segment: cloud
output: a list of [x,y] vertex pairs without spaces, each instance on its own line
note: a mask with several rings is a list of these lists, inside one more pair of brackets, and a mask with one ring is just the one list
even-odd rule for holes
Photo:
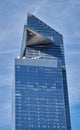
[[[11,84],[9,87],[8,83],[6,84],[5,85],[5,86],[0,83],[1,87],[0,85],[0,129],[3,130],[4,127],[10,126],[11,120]],[[4,82],[2,78],[2,80],[4,83],[5,81],[4,79]]]
[[42,7],[45,3],[46,2],[48,1],[46,0],[42,0],[41,2],[36,8],[33,13],[34,15],[38,13],[38,12]]
[[[75,106],[79,104],[80,104],[80,96],[79,83],[78,86],[76,82],[75,84],[75,81],[78,82],[78,81],[80,78],[79,76],[78,80],[73,80],[72,81],[72,77],[70,82],[68,79],[68,87],[69,93],[69,97],[70,101],[69,99],[70,105],[71,106]],[[71,82],[72,82],[72,83],[71,84]]]
[[[5,102],[0,104],[0,128],[5,126],[6,125],[10,125],[11,121],[10,123],[11,117],[11,105],[10,101],[6,101],[5,99]],[[8,96],[6,97],[5,95],[6,100],[7,98],[11,98]],[[1,99],[1,95],[0,97]]]
[[76,105],[80,104],[80,82],[79,84],[80,77],[80,73],[79,69],[80,65],[80,61],[79,61],[78,57],[80,54],[80,53],[74,51],[74,55],[73,53],[71,54],[72,53],[67,54],[66,61],[67,75],[68,88],[69,92],[69,96],[70,100],[68,101],[70,101],[70,105],[72,106],[76,106]]
[[0,54],[8,54],[17,53],[18,51],[18,49],[9,49],[11,50],[6,50],[0,51]]
[[32,13],[35,15],[41,7],[41,6],[37,7],[36,7],[35,11]]

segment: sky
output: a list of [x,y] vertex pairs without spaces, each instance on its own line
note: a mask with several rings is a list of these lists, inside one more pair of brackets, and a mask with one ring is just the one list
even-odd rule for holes
[[0,0],[0,62],[0,112],[0,130],[11,130],[11,113],[12,93],[12,85],[14,88],[14,60],[20,53],[21,43],[22,41],[23,27],[26,22],[27,17],[27,13],[30,12],[56,30],[63,35],[65,54],[66,66],[67,74],[67,78],[69,97],[70,108],[71,122],[72,130],[80,130],[80,0]]

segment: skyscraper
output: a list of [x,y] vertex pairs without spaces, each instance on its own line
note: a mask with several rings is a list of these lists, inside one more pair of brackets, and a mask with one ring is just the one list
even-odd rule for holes
[[63,36],[59,33],[37,18],[31,14],[28,14],[27,20],[27,24],[24,27],[23,37],[22,42],[20,57],[16,58],[15,61],[15,113],[15,126],[14,130],[71,130],[70,119],[69,107],[68,94],[67,86],[66,71],[64,55],[63,38]]

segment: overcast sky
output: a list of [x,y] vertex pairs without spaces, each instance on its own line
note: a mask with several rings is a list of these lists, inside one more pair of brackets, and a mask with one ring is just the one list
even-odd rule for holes
[[20,53],[21,43],[22,39],[23,27],[26,22],[27,14],[29,12],[33,13],[33,14],[63,35],[64,41],[65,54],[67,73],[68,85],[70,104],[71,120],[72,126],[72,130],[80,130],[80,0],[0,0],[0,130],[11,130],[11,98],[14,75],[14,60]]

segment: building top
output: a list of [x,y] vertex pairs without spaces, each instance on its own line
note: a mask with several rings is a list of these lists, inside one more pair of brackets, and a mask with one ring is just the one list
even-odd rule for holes
[[27,21],[27,22],[25,26],[24,27],[23,37],[22,42],[21,53],[21,57],[25,56],[25,54],[27,47],[32,48],[39,48],[37,49],[46,47],[48,48],[55,44],[56,43],[62,44],[60,42],[61,40],[59,39],[62,39],[62,35],[60,34],[49,26],[37,18],[33,15],[29,13],[28,12]]

